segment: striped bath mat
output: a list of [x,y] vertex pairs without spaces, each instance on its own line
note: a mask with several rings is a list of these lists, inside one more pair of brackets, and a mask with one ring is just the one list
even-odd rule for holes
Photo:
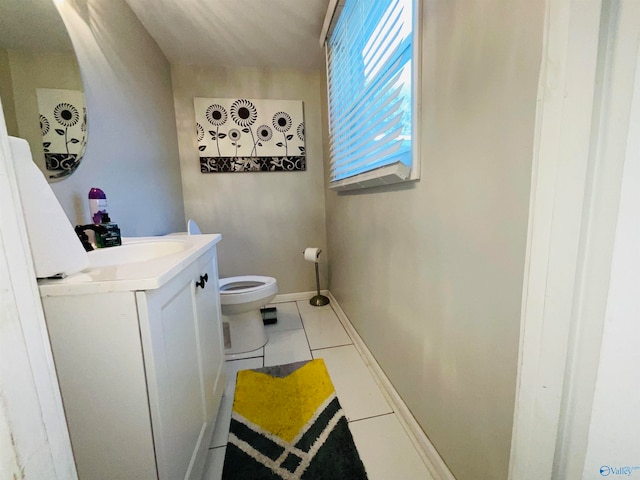
[[333,480],[337,479],[362,480],[368,478],[356,449],[343,412],[336,395],[323,360],[315,360],[253,370],[245,370],[238,373],[231,423],[222,476],[223,480],[275,480],[284,479]]

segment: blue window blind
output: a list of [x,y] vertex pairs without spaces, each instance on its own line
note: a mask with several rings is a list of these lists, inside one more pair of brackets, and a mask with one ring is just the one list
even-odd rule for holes
[[331,182],[341,180],[399,162],[410,167],[412,160],[413,79],[412,64],[413,48],[414,0],[347,0],[341,13],[327,41],[327,66],[330,133]]

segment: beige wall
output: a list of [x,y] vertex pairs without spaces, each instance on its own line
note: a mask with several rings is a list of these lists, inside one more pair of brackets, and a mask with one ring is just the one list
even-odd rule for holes
[[327,192],[327,227],[330,256],[330,289],[458,480],[507,479],[518,354],[520,313],[526,240],[537,85],[541,53],[544,3],[521,0],[473,0],[462,2],[428,0],[424,1],[421,153],[421,181],[397,187],[342,194]]
[[87,194],[92,186],[101,187],[107,195],[109,212],[113,221],[119,224],[124,236],[156,235],[184,229],[185,225],[169,64],[159,48],[123,0],[69,0],[59,7],[77,53],[85,86],[88,117],[88,142],[85,157],[77,171],[67,179],[51,185],[73,223],[89,222]]
[[17,122],[15,116],[15,106],[13,88],[13,83],[11,73],[11,69],[8,51],[4,48],[0,48],[0,97],[7,127],[8,134],[12,136],[16,136],[18,131]]
[[[246,275],[251,274],[273,276],[278,280],[280,293],[300,292],[315,289],[315,275],[313,265],[303,261],[302,252],[306,246],[315,246],[326,250],[321,109],[321,73],[314,71],[250,68],[207,68],[173,65],[172,70],[186,217],[195,219],[205,233],[222,233],[223,239],[219,247],[220,276]],[[195,136],[194,97],[276,99],[303,100],[304,107],[307,159],[307,170],[302,172],[261,172],[201,174]],[[321,264],[321,283],[326,286],[326,264]]]

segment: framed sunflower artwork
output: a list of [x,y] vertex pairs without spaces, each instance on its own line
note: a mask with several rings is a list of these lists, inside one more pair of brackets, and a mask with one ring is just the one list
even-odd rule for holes
[[62,180],[75,171],[80,163],[86,146],[87,134],[85,101],[83,91],[56,89],[36,89],[39,114],[40,127],[42,138],[46,169],[49,181]]
[[241,98],[194,98],[196,143],[199,151],[201,173],[255,172],[262,171],[306,171],[305,133],[302,101],[290,100],[261,100]]

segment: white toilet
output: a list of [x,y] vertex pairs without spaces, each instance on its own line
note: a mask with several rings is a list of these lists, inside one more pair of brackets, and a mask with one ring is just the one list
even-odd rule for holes
[[271,277],[261,276],[235,276],[237,277],[220,278],[219,283],[223,326],[225,335],[225,354],[237,354],[255,350],[265,345],[267,341],[267,336],[265,330],[260,308],[270,302],[278,292],[277,280]]
[[[277,280],[271,277],[261,276],[238,276],[219,279],[221,306],[225,345],[225,354],[232,355],[248,352],[258,349],[266,344],[267,338],[261,313],[260,308],[270,302],[278,292]],[[201,232],[196,222],[191,219],[188,222],[188,235],[200,234]]]

